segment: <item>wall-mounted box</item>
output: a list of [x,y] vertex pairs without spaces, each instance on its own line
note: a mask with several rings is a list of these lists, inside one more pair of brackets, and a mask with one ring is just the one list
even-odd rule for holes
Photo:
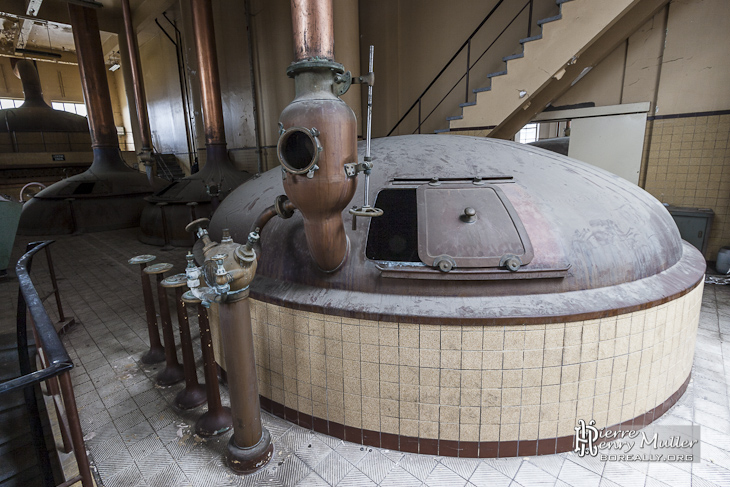
[[672,216],[680,232],[682,238],[700,250],[704,255],[707,249],[714,213],[712,209],[704,208],[699,208],[679,207],[668,205],[667,209]]

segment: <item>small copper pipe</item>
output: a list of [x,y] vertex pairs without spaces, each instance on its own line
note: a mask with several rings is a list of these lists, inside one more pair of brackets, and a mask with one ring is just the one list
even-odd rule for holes
[[292,22],[294,38],[294,48],[295,62],[315,57],[334,60],[334,20],[332,0],[291,0]]
[[92,478],[85,446],[76,403],[71,380],[70,374],[67,370],[59,376],[61,391],[68,421],[73,448],[80,475],[82,479],[82,487],[93,487],[93,482]]
[[260,234],[263,229],[268,222],[277,215],[285,219],[291,217],[296,210],[296,206],[283,195],[277,198],[277,203],[269,207],[265,208],[257,218],[250,230],[250,232],[255,232]]
[[191,409],[200,405],[206,402],[206,390],[204,386],[199,384],[196,371],[195,358],[193,352],[192,343],[186,306],[182,298],[183,294],[183,286],[185,285],[184,274],[182,274],[183,277],[182,286],[175,287],[176,305],[182,352],[185,377],[185,389],[176,396],[175,402],[178,407],[182,409]]
[[133,85],[134,99],[140,132],[142,146],[140,151],[152,151],[152,140],[143,78],[141,72],[141,67],[138,43],[134,29],[131,10],[128,0],[122,0],[122,9],[127,49],[129,54],[129,67]]
[[119,148],[116,126],[114,120],[109,88],[104,62],[97,17],[96,10],[69,3],[68,8],[71,22],[81,78],[81,82],[87,109],[93,148],[102,147]]
[[200,78],[202,105],[206,141],[206,145],[226,145],[220,84],[220,80],[213,23],[212,5],[210,0],[191,0],[193,23],[197,53]]

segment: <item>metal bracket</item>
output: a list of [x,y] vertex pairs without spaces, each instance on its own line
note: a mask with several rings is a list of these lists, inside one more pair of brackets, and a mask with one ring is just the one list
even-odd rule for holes
[[353,81],[352,76],[350,71],[348,71],[343,74],[339,74],[335,76],[334,85],[334,91],[337,96],[341,96],[345,94],[349,89]]
[[306,174],[306,176],[308,179],[312,179],[314,175],[314,172],[319,169],[318,165],[316,164],[314,164],[309,170]]
[[348,163],[344,164],[345,174],[346,172],[347,177],[355,177],[358,173],[367,171],[372,170],[373,166],[372,162],[368,161],[360,163]]

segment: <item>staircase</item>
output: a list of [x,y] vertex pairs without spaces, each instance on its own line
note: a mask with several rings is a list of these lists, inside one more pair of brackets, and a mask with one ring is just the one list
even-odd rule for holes
[[185,174],[178,162],[177,157],[173,154],[163,154],[155,153],[155,158],[157,165],[157,172],[159,177],[172,181],[184,178]]
[[[494,11],[480,25],[393,129],[391,133],[418,107],[418,124],[415,132],[420,133],[424,123],[444,102],[456,104],[453,99],[447,99],[454,90],[458,92],[466,86],[466,94],[459,106],[461,114],[446,117],[448,128],[435,130],[436,133],[452,133],[510,139],[526,124],[566,91],[660,10],[669,0],[555,0],[552,13],[541,7],[539,15],[550,14],[533,23],[533,1],[528,2],[502,30],[500,36],[513,30],[512,23],[521,23],[529,7],[526,36],[519,40],[511,54],[506,55],[492,72],[478,76],[477,64],[498,40],[499,35],[480,56],[474,56],[472,42]],[[451,89],[432,110],[422,108],[422,101],[427,98],[427,93],[462,51],[466,52],[466,71]],[[469,86],[471,74],[473,87],[475,81],[483,83],[475,88]],[[492,23],[487,29],[498,30]],[[502,2],[498,2],[494,9],[499,8]]]

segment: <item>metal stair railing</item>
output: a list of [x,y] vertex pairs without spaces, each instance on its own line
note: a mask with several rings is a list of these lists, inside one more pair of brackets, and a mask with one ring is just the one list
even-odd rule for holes
[[[504,2],[504,0],[499,0],[482,21],[436,76],[416,100],[388,133],[389,137],[411,113],[414,109],[418,108],[418,124],[416,128],[412,133],[421,133],[421,127],[429,118],[434,112],[462,81],[466,78],[465,97],[465,103],[469,103],[469,73],[473,68],[486,54],[491,48],[526,9],[529,9],[527,28],[527,38],[531,38],[533,11],[533,4],[534,0],[528,0],[494,40],[490,44],[472,64],[471,59],[471,44],[472,40],[481,30],[496,11]],[[466,48],[466,68],[464,73],[428,114],[425,118],[422,118],[422,100],[429,91],[456,59]]]
[[[44,439],[43,428],[36,400],[35,385],[45,381],[51,394],[57,393],[60,384],[60,400],[54,399],[65,449],[73,449],[80,474],[59,485],[68,486],[80,481],[83,487],[92,487],[93,483],[71,380],[70,371],[74,366],[57,332],[29,275],[33,256],[50,245],[54,240],[29,243],[26,252],[19,260],[16,266],[16,272],[19,284],[17,315],[17,343],[21,376],[7,381],[0,384],[0,395],[22,389],[31,424],[32,438],[45,487],[56,486],[49,456]],[[33,373],[28,352],[28,324],[29,320],[44,368]]]

